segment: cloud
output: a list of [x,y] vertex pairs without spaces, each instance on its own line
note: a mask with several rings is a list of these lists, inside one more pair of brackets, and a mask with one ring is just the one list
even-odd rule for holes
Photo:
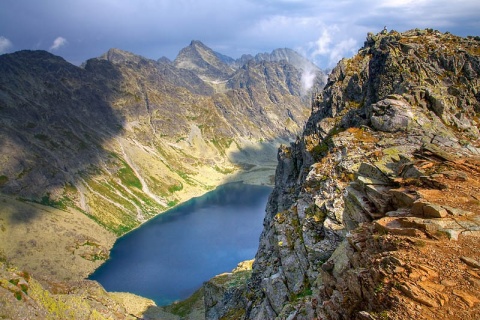
[[357,41],[352,38],[347,38],[349,39],[342,40],[334,45],[332,49],[330,50],[329,55],[329,66],[335,65],[340,60],[344,57],[350,56],[353,55],[358,48],[359,46],[357,42]]
[[[119,1],[107,0],[59,1],[17,0],[4,2],[0,11],[0,28],[4,37],[15,40],[15,49],[38,49],[37,43],[44,43],[45,39],[55,39],[60,29],[62,34],[51,46],[49,50],[60,50],[67,60],[79,64],[87,59],[100,55],[113,46],[154,59],[165,55],[171,59],[193,39],[200,40],[213,49],[237,59],[244,53],[255,54],[261,52],[269,52],[277,48],[303,48],[307,58],[315,58],[315,63],[323,68],[330,68],[344,54],[348,56],[362,45],[368,32],[380,32],[385,25],[390,30],[404,31],[416,28],[432,28],[463,36],[478,35],[480,4],[479,0],[384,0],[380,1],[362,0],[221,0],[204,0],[200,1],[186,0],[125,0]],[[66,41],[60,39],[70,39],[66,47]]]
[[314,81],[316,77],[316,73],[312,70],[306,69],[302,72],[301,78],[303,93],[305,93],[313,87]]
[[52,45],[49,49],[50,51],[54,51],[59,49],[61,47],[67,44],[67,40],[65,38],[61,37],[57,37],[54,41]]
[[314,57],[316,55],[323,55],[327,53],[328,53],[330,44],[331,44],[332,40],[330,33],[327,29],[324,29],[320,37],[316,40],[315,45],[316,47],[313,53]]
[[8,52],[10,48],[14,47],[13,46],[12,42],[7,38],[3,36],[0,36],[0,54],[2,54]]
[[346,32],[336,25],[328,26],[329,27],[324,26],[317,40],[309,42],[306,50],[300,50],[310,59],[318,63],[323,67],[332,67],[338,63],[343,57],[348,57],[354,54],[359,45],[357,41],[354,38],[350,37],[348,32]]

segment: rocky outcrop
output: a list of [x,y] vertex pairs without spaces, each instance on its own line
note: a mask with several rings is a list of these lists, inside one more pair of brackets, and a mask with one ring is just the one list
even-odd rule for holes
[[[480,43],[477,38],[463,38],[428,29],[399,33],[394,31],[368,35],[364,46],[352,59],[343,59],[332,72],[325,88],[313,103],[313,110],[302,135],[295,143],[279,148],[274,192],[270,196],[262,234],[251,277],[240,299],[229,303],[227,294],[223,296],[223,306],[242,304],[246,319],[372,319],[441,318],[458,319],[475,318],[480,315],[478,271],[461,256],[473,259],[479,254],[480,209],[478,196],[480,189],[479,93]],[[215,318],[228,317],[231,308],[216,309]]]

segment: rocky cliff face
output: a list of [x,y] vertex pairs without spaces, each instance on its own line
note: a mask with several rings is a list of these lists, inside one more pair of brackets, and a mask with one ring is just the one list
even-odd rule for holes
[[313,110],[302,136],[294,143],[279,149],[274,191],[269,200],[259,247],[249,280],[238,285],[221,286],[214,280],[204,286],[207,318],[286,319],[392,319],[423,318],[475,319],[480,316],[479,256],[480,214],[480,137],[480,42],[478,37],[463,38],[427,29],[368,35],[365,45],[354,58],[342,60],[332,72],[325,88],[313,103]]
[[[245,69],[239,69],[219,60],[213,50],[195,40],[181,52],[173,63],[163,59],[155,61],[114,48],[100,57],[89,60],[80,68],[44,51],[23,51],[0,56],[0,195],[4,204],[1,208],[0,254],[11,262],[30,271],[63,277],[84,277],[108,257],[108,251],[116,236],[123,234],[150,218],[176,204],[229,181],[247,180],[256,183],[269,183],[275,167],[274,156],[279,143],[290,140],[300,133],[310,109],[307,103],[309,96],[302,91],[301,70],[285,63],[251,64]],[[53,252],[60,257],[56,264],[49,256]],[[317,84],[322,85],[322,78],[317,78]],[[54,232],[41,232],[53,228]]]

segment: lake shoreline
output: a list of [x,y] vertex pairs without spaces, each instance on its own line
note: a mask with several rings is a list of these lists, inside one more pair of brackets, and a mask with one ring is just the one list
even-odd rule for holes
[[[254,258],[258,245],[258,240],[262,229],[266,203],[272,190],[271,186],[259,186],[238,181],[224,184],[200,197],[196,197],[157,216],[142,225],[142,231],[136,230],[118,238],[111,250],[111,258],[90,275],[88,279],[99,281],[107,291],[128,292],[154,300],[159,305],[167,305],[175,301],[185,299],[201,286],[203,282],[218,274],[232,270],[239,262]],[[156,287],[151,283],[157,283],[155,294],[171,296],[170,300],[161,300],[146,289],[147,286]],[[166,261],[163,257],[168,257]]]

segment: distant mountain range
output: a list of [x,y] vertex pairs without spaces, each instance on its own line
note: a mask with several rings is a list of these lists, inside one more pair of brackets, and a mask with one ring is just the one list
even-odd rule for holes
[[[325,73],[293,50],[279,49],[269,54],[245,56],[237,60],[218,54],[197,40],[181,50],[174,62],[164,58],[155,61],[117,49],[111,49],[100,57],[88,60],[79,68],[46,51],[21,51],[0,56],[0,193],[9,203],[8,213],[4,207],[0,213],[17,224],[29,224],[45,217],[45,213],[55,209],[91,218],[88,223],[102,226],[107,234],[121,235],[168,208],[228,181],[244,180],[256,183],[270,183],[273,179],[278,144],[290,141],[300,134],[311,109],[311,88],[320,89],[325,85]],[[59,267],[42,268],[35,258],[46,254],[27,245],[20,250],[8,250],[7,259],[34,272],[47,273]],[[89,239],[107,252],[110,244],[101,242],[100,237],[65,224],[58,233],[58,242],[74,248],[76,239]],[[97,255],[80,273],[84,276],[99,264]],[[10,239],[24,238],[20,232],[6,223]],[[71,252],[61,249],[54,254],[71,256]],[[78,269],[78,263],[60,267],[66,269]],[[23,210],[25,204],[32,204],[27,211]],[[304,81],[306,75],[310,83]]]

